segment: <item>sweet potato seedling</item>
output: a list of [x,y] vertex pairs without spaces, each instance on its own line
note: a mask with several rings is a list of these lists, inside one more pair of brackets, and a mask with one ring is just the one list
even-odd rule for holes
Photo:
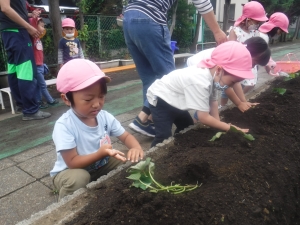
[[[251,141],[255,140],[255,138],[250,134],[243,133],[243,132],[236,129],[235,127],[231,126],[230,125],[230,130],[228,130],[236,133],[239,133],[243,135],[243,137]],[[213,136],[209,141],[214,141],[219,138],[220,138],[222,134],[226,134],[226,132],[217,132],[219,133],[215,133],[217,134]]]
[[295,78],[299,76],[300,76],[300,73],[298,72],[294,73],[287,74],[290,76],[284,78],[284,81],[287,81]]
[[191,191],[202,185],[202,184],[198,185],[198,183],[195,185],[187,185],[173,184],[173,182],[172,181],[170,186],[164,186],[157,182],[153,177],[155,166],[153,162],[151,162],[151,158],[148,157],[145,161],[141,161],[135,165],[130,167],[127,171],[131,175],[126,178],[133,180],[134,181],[131,186],[145,190],[148,188],[150,189],[150,192],[157,193],[160,191],[166,191],[175,194],[179,194],[185,192]]
[[286,91],[286,89],[282,88],[273,88],[273,91],[281,95],[284,95]]

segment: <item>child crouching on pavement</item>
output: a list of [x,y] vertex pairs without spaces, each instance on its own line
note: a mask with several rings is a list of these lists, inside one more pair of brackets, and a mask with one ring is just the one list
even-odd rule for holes
[[[103,73],[96,64],[88,60],[82,59],[74,59],[65,64],[58,73],[57,80],[57,88],[61,93],[61,100],[71,108],[56,121],[52,137],[55,144],[57,155],[57,160],[50,174],[53,180],[54,187],[59,191],[59,200],[65,196],[71,194],[79,188],[84,188],[91,181],[97,180],[101,176],[106,174],[127,160],[135,162],[143,158],[143,151],[137,140],[121,126],[120,122],[112,115],[106,111],[102,110],[105,100],[105,96],[107,92],[107,87],[106,83],[110,82],[110,78]],[[111,143],[110,136],[116,136],[129,149],[126,158],[124,153],[113,148]]]
[[[175,70],[159,79],[156,80],[149,88],[147,92],[147,98],[150,104],[150,108],[155,128],[156,134],[151,146],[153,146],[172,136],[172,124],[174,123],[177,128],[175,134],[193,124],[193,120],[188,110],[192,109],[197,111],[197,115],[201,123],[208,126],[222,130],[228,131],[232,125],[222,122],[209,114],[210,108],[210,101],[217,100],[217,90],[220,90],[227,86],[231,87],[235,83],[247,78],[255,77],[251,71],[252,67],[252,61],[250,53],[243,44],[234,41],[230,41],[217,46],[213,51],[210,58],[203,60],[196,66],[189,67],[182,69]],[[235,128],[244,132],[248,132],[248,129]]]

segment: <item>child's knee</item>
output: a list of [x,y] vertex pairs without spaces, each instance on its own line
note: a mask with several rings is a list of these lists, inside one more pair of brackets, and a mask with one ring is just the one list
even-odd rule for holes
[[68,173],[63,175],[63,177],[58,177],[58,180],[54,181],[55,187],[61,187],[57,189],[59,189],[59,200],[65,196],[72,194],[72,193],[81,188],[85,188],[86,186],[90,181],[90,175],[86,170],[82,169],[74,169],[72,170],[68,170]]

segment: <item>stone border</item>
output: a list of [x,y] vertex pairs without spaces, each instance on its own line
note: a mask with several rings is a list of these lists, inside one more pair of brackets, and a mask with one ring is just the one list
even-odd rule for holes
[[[128,162],[109,172],[108,174],[101,177],[96,181],[94,181],[88,184],[86,189],[82,188],[76,191],[71,195],[64,197],[59,203],[54,203],[49,206],[44,210],[34,214],[28,219],[19,222],[15,225],[41,225],[39,224],[48,225],[54,225],[52,224],[62,225],[67,222],[71,220],[82,208],[88,204],[87,195],[88,190],[92,190],[98,185],[117,174],[121,171],[127,168],[134,163]],[[261,93],[268,89],[270,85],[266,82],[265,84],[246,95],[247,99],[253,99],[257,97]],[[164,142],[158,144],[154,147],[145,152],[145,156],[149,154],[154,152],[159,149],[165,147],[169,145],[173,142],[174,138],[173,136],[168,139],[164,140]],[[191,126],[180,132],[181,133],[185,133],[190,130],[194,129],[200,126],[200,124],[196,124]],[[233,104],[227,106],[222,108],[221,111],[228,109],[233,107]],[[273,79],[269,80],[272,81]]]

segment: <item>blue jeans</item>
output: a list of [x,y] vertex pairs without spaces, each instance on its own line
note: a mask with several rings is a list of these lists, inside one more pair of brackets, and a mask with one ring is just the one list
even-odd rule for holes
[[167,26],[165,26],[158,24],[142,12],[135,10],[131,10],[124,13],[123,27],[126,44],[135,63],[138,73],[143,84],[143,94],[144,106],[149,107],[149,104],[146,97],[147,90],[154,81],[169,73],[175,69],[175,65],[170,44],[171,42],[170,33]]
[[160,98],[158,98],[157,101],[157,105],[155,106],[149,104],[150,109],[155,128],[155,137],[152,143],[151,142],[151,147],[155,146],[157,144],[162,142],[172,136],[172,128],[173,122],[176,126],[175,134],[194,124],[194,122],[191,116],[188,111],[181,110],[174,107],[170,105],[166,102]]
[[45,82],[44,75],[44,65],[39,65],[41,66],[37,66],[37,82],[38,86],[37,91],[37,100],[39,103],[42,99],[42,95],[45,98],[48,103],[52,103],[54,100],[51,96],[48,91],[47,86]]

